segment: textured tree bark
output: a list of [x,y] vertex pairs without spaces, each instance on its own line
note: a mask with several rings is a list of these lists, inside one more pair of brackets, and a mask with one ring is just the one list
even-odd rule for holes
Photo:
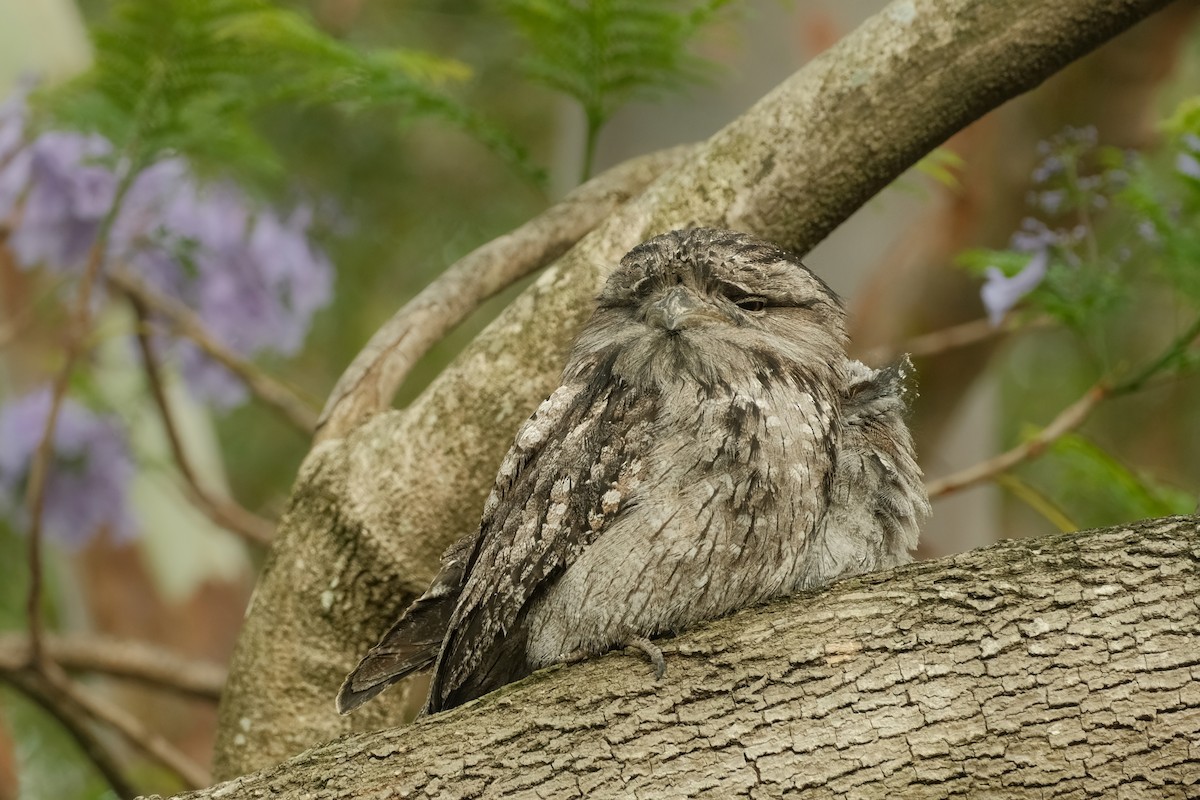
[[331,700],[345,672],[427,582],[445,545],[474,526],[491,478],[517,426],[553,387],[572,335],[589,313],[593,298],[609,268],[638,241],[673,228],[699,224],[748,230],[805,252],[873,194],[955,131],[1003,101],[1036,85],[1058,69],[1167,3],[1160,0],[897,0],[701,146],[695,157],[668,173],[616,212],[550,268],[406,411],[381,414],[345,437],[318,443],[305,461],[246,618],[223,703],[213,771],[222,779],[264,768],[341,733],[395,724],[403,718],[404,692],[399,687],[349,718],[337,716]]
[[1044,539],[1009,541],[967,554],[864,577],[721,620],[666,643],[667,676],[656,684],[643,658],[615,654],[578,665],[552,668],[465,706],[403,728],[348,736],[265,771],[183,797],[190,799],[228,797],[376,798],[436,796],[440,798],[704,797],[939,798],[950,796],[1021,798],[1184,798],[1200,796],[1200,518],[1178,517]]

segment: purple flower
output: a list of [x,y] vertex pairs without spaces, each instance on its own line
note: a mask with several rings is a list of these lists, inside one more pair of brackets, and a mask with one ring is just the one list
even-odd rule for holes
[[[161,162],[141,174],[132,186],[113,231],[111,257],[133,268],[153,287],[178,299],[194,310],[214,339],[246,358],[266,353],[291,356],[300,349],[314,313],[331,300],[333,271],[329,260],[308,241],[313,214],[303,205],[285,219],[268,210],[257,210],[242,190],[227,182],[199,186],[182,160],[174,159]],[[216,407],[228,408],[243,402],[248,394],[237,378],[190,345],[177,344],[174,348],[190,386]]]
[[23,205],[9,243],[17,264],[26,269],[41,265],[56,271],[76,269],[83,265],[94,242],[100,224],[112,203],[116,187],[116,178],[110,168],[95,162],[111,154],[111,146],[100,136],[61,132],[49,132],[41,135],[15,157],[10,167],[27,187]]
[[1175,166],[1176,171],[1182,175],[1196,180],[1200,180],[1200,162],[1195,155],[1191,153],[1182,152],[1176,155]]
[[1054,189],[1031,194],[1030,200],[1031,204],[1036,206],[1050,215],[1054,215],[1063,210],[1067,203],[1067,194],[1065,190],[1061,189]]
[[13,211],[26,181],[27,171],[27,157],[18,162],[24,142],[28,114],[27,95],[32,85],[25,81],[20,81],[16,92],[0,104],[0,222],[6,219]]
[[[269,353],[290,357],[300,349],[315,312],[331,300],[333,269],[327,257],[308,240],[313,213],[302,205],[286,218],[259,207],[238,187],[228,182],[200,185],[184,160],[169,157],[138,173],[127,193],[106,245],[105,264],[126,266],[151,287],[194,310],[214,338],[244,358]],[[78,270],[84,265],[115,199],[118,178],[111,166],[112,146],[100,136],[51,131],[22,147],[27,106],[20,93],[0,107],[0,149],[0,165],[0,221],[11,215],[15,223],[8,244],[21,268],[41,266],[58,271]],[[226,408],[244,401],[246,392],[231,374],[189,346],[168,342],[166,349],[175,351],[192,388],[219,407]]]
[[1062,158],[1056,155],[1048,155],[1040,164],[1036,166],[1032,174],[1032,179],[1035,184],[1042,184],[1063,173],[1065,168],[1065,164]]
[[1016,251],[1030,253],[1041,251],[1050,246],[1060,243],[1061,233],[1050,229],[1043,221],[1030,217],[1023,219],[1020,228],[1010,237],[1010,248]]
[[1049,253],[1047,249],[1041,249],[1034,253],[1024,268],[1017,274],[1010,277],[1005,275],[997,267],[988,267],[985,273],[987,279],[981,290],[981,297],[992,325],[997,326],[1001,323],[1005,315],[1026,295],[1035,289],[1045,277],[1049,261]]
[[[54,439],[54,452],[46,485],[43,512],[43,525],[47,536],[67,546],[78,547],[104,528],[117,539],[129,539],[137,530],[128,508],[128,488],[134,469],[123,431],[110,420],[97,415],[67,397],[59,412]],[[44,388],[0,406],[0,511],[20,528],[28,524],[24,497],[31,463],[43,433],[51,401],[50,389]]]

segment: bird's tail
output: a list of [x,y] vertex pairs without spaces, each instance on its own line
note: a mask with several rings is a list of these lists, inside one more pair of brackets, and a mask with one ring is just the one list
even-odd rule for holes
[[431,666],[437,657],[457,600],[457,595],[443,594],[435,597],[424,596],[415,601],[379,643],[369,651],[347,677],[336,698],[336,706],[340,714],[346,714],[371,699],[390,686],[410,674]]

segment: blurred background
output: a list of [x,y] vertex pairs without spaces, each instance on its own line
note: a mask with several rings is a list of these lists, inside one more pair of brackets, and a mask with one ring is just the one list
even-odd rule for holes
[[[552,24],[514,2],[322,0],[273,4],[299,16],[263,19],[229,35],[292,57],[261,68],[306,78],[251,105],[236,73],[260,68],[253,59],[234,63],[218,80],[238,102],[172,106],[200,77],[183,69],[155,85],[135,57],[156,3],[49,0],[0,2],[0,171],[0,677],[16,674],[28,626],[30,468],[72,339],[79,280],[96,252],[191,312],[213,338],[315,415],[343,369],[382,322],[453,261],[538,213],[579,183],[591,150],[593,175],[632,156],[707,137],[883,6],[882,0],[811,0],[649,4],[697,12],[658,84],[588,105],[556,79]],[[1031,536],[1195,509],[1200,476],[1197,356],[1188,333],[1200,291],[1198,88],[1200,51],[1195,2],[1179,2],[958,135],[872,201],[805,259],[848,301],[855,354],[877,365],[914,351],[920,388],[912,420],[925,473],[937,480],[1026,441],[1099,381],[1122,389],[1093,409],[1079,432],[1056,438],[1044,456],[937,499],[920,555],[937,558],[1011,536]],[[141,304],[107,283],[97,288],[57,425],[43,511],[43,610],[53,657],[84,676],[82,686],[123,709],[201,767],[209,761],[220,679],[266,549],[254,537],[279,517],[312,435],[187,338],[175,335],[169,305]],[[0,797],[103,797],[112,790],[34,690],[0,680]],[[408,403],[523,285],[492,299],[421,362],[395,402]],[[139,654],[112,641],[152,645],[149,662],[167,653],[187,667],[190,691],[124,675]],[[171,791],[178,779],[135,748],[116,745],[139,790]],[[152,91],[166,96],[162,118],[134,116]],[[160,358],[158,379],[149,376],[141,331]],[[240,140],[203,128],[206,115],[234,133],[254,129]],[[358,83],[324,79],[338,69],[356,70]],[[172,432],[162,425],[162,403],[171,408]]]

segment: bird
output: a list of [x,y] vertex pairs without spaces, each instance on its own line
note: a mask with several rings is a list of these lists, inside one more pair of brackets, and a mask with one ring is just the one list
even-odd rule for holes
[[450,546],[432,583],[349,674],[335,699],[339,713],[347,713],[412,672],[433,667],[425,715],[461,705],[551,664],[575,661],[627,646],[646,652],[660,678],[666,662],[653,639],[738,610],[845,577],[908,563],[929,506],[906,421],[912,372],[908,358],[878,370],[846,356],[845,308],[838,296],[793,253],[766,240],[737,231],[690,227],[656,236],[633,248],[612,272],[570,351],[559,386],[520,428],[498,471],[478,528]]

